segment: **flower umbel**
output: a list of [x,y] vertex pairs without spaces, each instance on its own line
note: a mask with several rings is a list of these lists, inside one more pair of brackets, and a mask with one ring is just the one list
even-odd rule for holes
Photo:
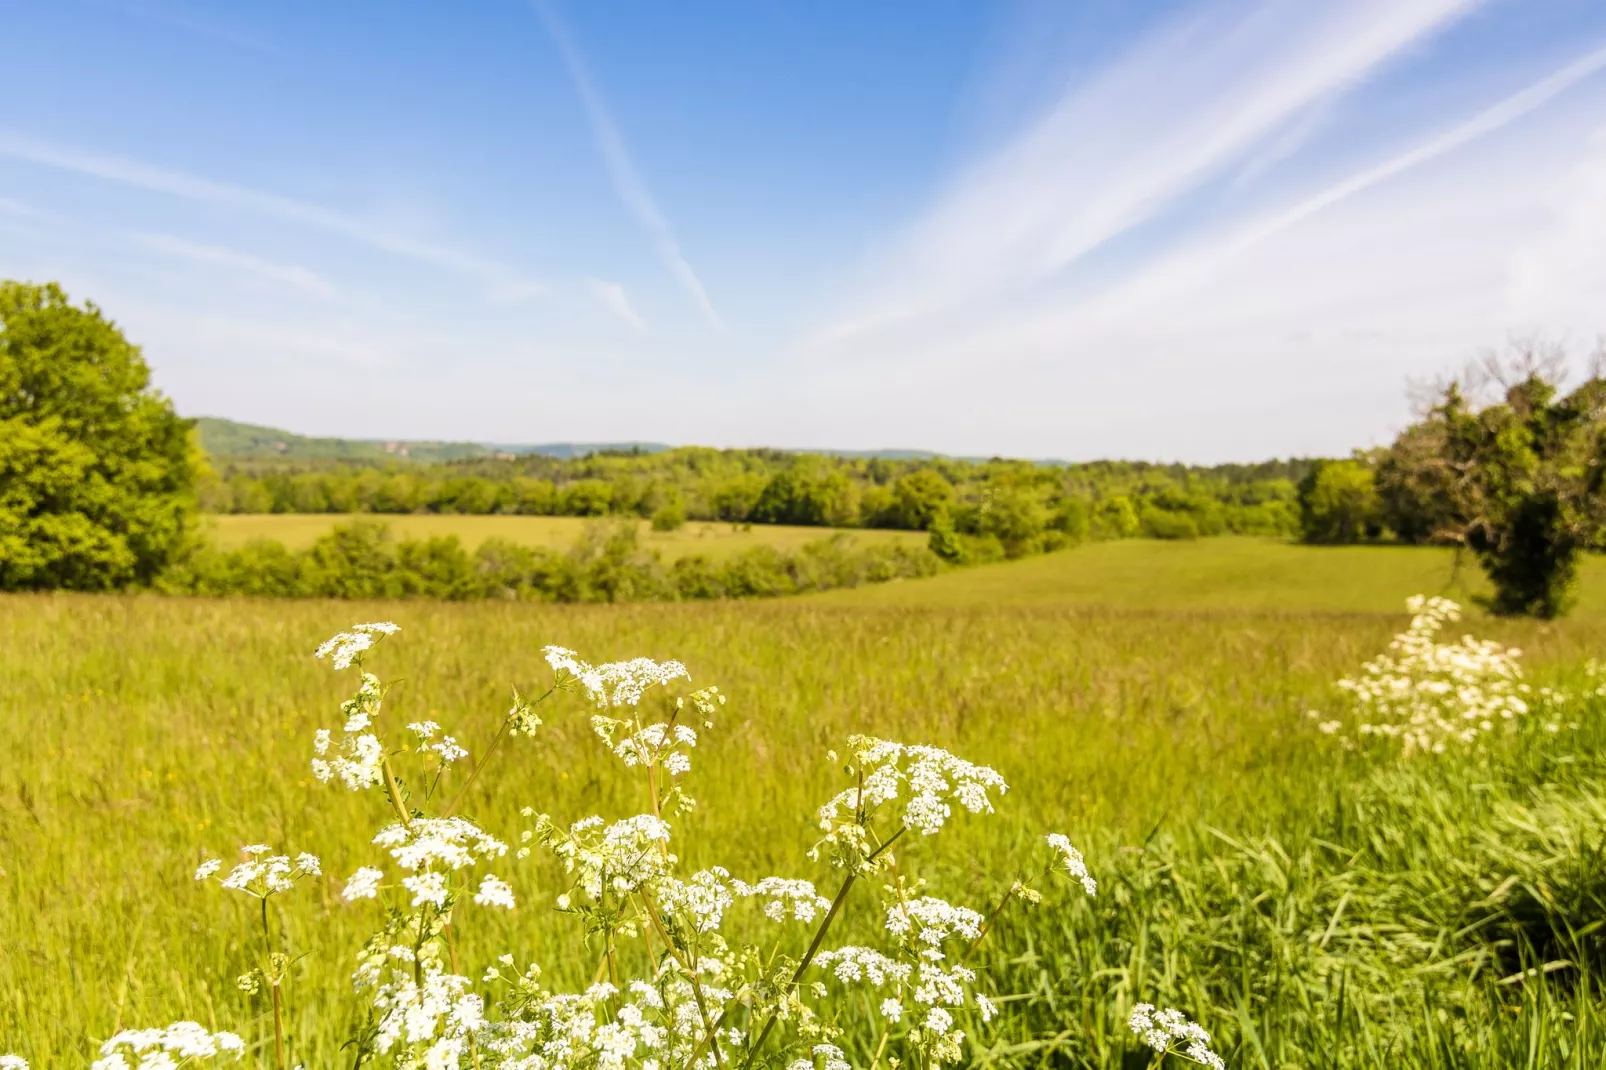
[[101,1058],[91,1063],[91,1070],[169,1070],[192,1063],[219,1059],[238,1060],[244,1055],[244,1043],[239,1036],[231,1032],[212,1033],[194,1021],[178,1021],[164,1028],[121,1031],[106,1041],[100,1047]]
[[1153,1005],[1141,1002],[1134,1007],[1129,1019],[1129,1027],[1144,1043],[1157,1052],[1178,1054],[1214,1070],[1225,1070],[1225,1063],[1210,1047],[1210,1035],[1204,1028],[1191,1021],[1180,1011],[1170,1008],[1157,1011]]

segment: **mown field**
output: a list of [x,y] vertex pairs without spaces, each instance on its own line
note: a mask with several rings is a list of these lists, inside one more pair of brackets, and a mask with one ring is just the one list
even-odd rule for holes
[[[387,525],[398,539],[456,535],[470,552],[491,537],[559,551],[572,547],[594,520],[584,517],[408,514],[370,515],[366,518]],[[641,546],[659,552],[667,562],[696,553],[717,560],[757,546],[771,546],[784,551],[795,550],[810,542],[831,537],[840,529],[778,525],[743,525],[694,521],[673,532],[655,532],[645,519],[637,524]],[[304,549],[336,525],[349,522],[354,517],[337,514],[208,515],[202,525],[216,544],[228,550],[256,539],[277,540],[292,549]],[[865,544],[901,543],[919,547],[927,540],[923,532],[853,529],[846,533]]]
[[[97,1036],[182,1016],[237,1029],[258,1045],[271,1033],[262,1005],[232,987],[246,962],[249,911],[190,879],[197,860],[258,841],[322,854],[328,879],[286,901],[284,925],[300,951],[290,990],[295,1059],[336,1067],[348,1011],[310,994],[345,991],[352,951],[377,920],[371,904],[345,904],[337,893],[383,816],[373,798],[314,783],[307,766],[314,730],[335,724],[350,683],[310,657],[319,640],[354,621],[391,618],[404,627],[373,665],[397,684],[390,703],[399,722],[431,716],[476,750],[494,731],[513,687],[542,680],[541,645],[560,642],[588,658],[677,657],[731,701],[698,750],[689,789],[701,802],[676,849],[692,866],[719,862],[748,877],[775,872],[833,884],[828,870],[805,859],[815,806],[838,788],[826,752],[854,731],[938,744],[1001,770],[1012,787],[996,818],[966,820],[902,853],[899,865],[956,902],[986,903],[1015,877],[1014,859],[1043,831],[1064,831],[1085,847],[1104,892],[1093,907],[1071,898],[1002,928],[983,983],[1009,999],[1001,1025],[972,1024],[974,1062],[1115,1067],[1146,1066],[1120,1021],[1134,999],[1176,1003],[1216,1031],[1230,1066],[1600,1066],[1606,1047],[1588,959],[1561,966],[1545,920],[1606,918],[1601,858],[1604,721],[1593,701],[1576,707],[1577,730],[1530,733],[1478,755],[1404,764],[1389,755],[1343,752],[1305,714],[1343,709],[1334,681],[1380,650],[1404,623],[1403,597],[1454,590],[1449,556],[1435,551],[1301,548],[1249,540],[1114,543],[917,581],[791,600],[639,606],[224,601],[151,597],[7,596],[0,607],[0,1048],[30,1055],[36,1067],[83,1066]],[[526,804],[561,819],[640,812],[639,791],[591,737],[576,699],[475,787],[465,812],[510,837]],[[556,873],[535,857],[506,869],[522,900],[512,915],[465,917],[458,934],[469,975],[506,948],[543,962],[551,979],[584,984],[595,961],[551,913]],[[1592,561],[1578,613],[1557,625],[1472,618],[1467,627],[1522,647],[1535,682],[1584,687],[1583,660],[1606,649],[1606,574]],[[1501,896],[1537,889],[1516,921],[1460,931],[1505,878],[1502,866],[1522,875]],[[877,923],[870,894],[849,906],[842,939]]]

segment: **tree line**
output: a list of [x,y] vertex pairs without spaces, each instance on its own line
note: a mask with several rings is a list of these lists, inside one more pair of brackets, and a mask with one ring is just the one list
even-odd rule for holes
[[1389,447],[1314,465],[1298,485],[1301,538],[1315,544],[1386,542],[1457,546],[1477,559],[1495,589],[1488,608],[1498,613],[1549,618],[1562,614],[1573,600],[1581,554],[1606,549],[1606,378],[1596,369],[1570,390],[1564,390],[1565,354],[1551,346],[1527,344],[1487,357],[1441,386],[1416,422],[1407,427]]
[[663,452],[599,454],[572,460],[536,456],[420,465],[284,464],[219,460],[217,472],[203,475],[198,494],[204,510],[221,513],[421,513],[650,518],[663,531],[694,521],[945,531],[956,554],[978,560],[1022,556],[1093,538],[1191,538],[1225,533],[1291,535],[1299,529],[1294,483],[1310,466],[1305,461],[1211,468],[1114,462],[1059,466],[1020,461],[888,460],[791,453],[777,450],[686,447]]
[[[1091,538],[1190,538],[1213,534],[1299,535],[1311,543],[1399,542],[1458,546],[1475,556],[1496,589],[1488,607],[1499,613],[1554,617],[1568,608],[1581,554],[1606,548],[1606,379],[1597,370],[1564,392],[1561,354],[1537,346],[1484,362],[1448,383],[1390,447],[1344,459],[1205,468],[1121,462],[1063,465],[1000,460],[850,458],[760,450],[678,449],[660,453],[614,452],[567,460],[541,456],[476,458],[427,466],[210,463],[192,427],[153,386],[142,354],[92,302],[74,305],[58,285],[0,282],[0,590],[153,588],[221,593],[449,593],[462,590],[573,601],[655,590],[653,597],[725,597],[812,589],[928,573],[937,563],[972,564],[1054,550]],[[224,512],[473,513],[649,518],[661,530],[695,520],[926,530],[928,551],[860,549],[827,540],[793,556],[762,549],[721,565],[695,558],[666,567],[614,535],[559,555],[492,542],[472,555],[452,541],[399,542],[349,526],[300,555],[265,544],[230,553],[203,545],[196,520],[201,508]]]
[[361,517],[335,527],[303,551],[291,551],[278,541],[260,540],[231,551],[203,546],[160,574],[154,587],[168,593],[278,597],[501,599],[571,603],[772,597],[933,575],[942,565],[925,546],[861,545],[840,532],[789,552],[766,546],[753,547],[721,560],[693,554],[666,564],[657,552],[641,547],[635,522],[597,520],[566,553],[492,538],[470,553],[456,536],[395,540],[384,523]]

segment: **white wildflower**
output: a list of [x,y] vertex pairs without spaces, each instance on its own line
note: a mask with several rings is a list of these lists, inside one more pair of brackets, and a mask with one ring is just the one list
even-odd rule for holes
[[[218,880],[222,888],[238,891],[260,899],[291,890],[296,882],[306,877],[321,875],[321,865],[317,856],[306,853],[298,854],[294,860],[285,855],[272,855],[270,846],[255,843],[241,849],[247,858]],[[222,868],[222,860],[208,860],[196,869],[195,876],[196,881],[206,880],[216,875]]]
[[444,906],[449,893],[445,873],[430,871],[404,878],[401,883],[413,896],[412,905],[416,907],[428,904],[440,909]]
[[[1529,712],[1528,686],[1522,682],[1519,650],[1465,636],[1457,643],[1439,643],[1436,637],[1445,625],[1459,619],[1460,606],[1446,599],[1415,596],[1406,602],[1414,616],[1406,632],[1396,635],[1387,652],[1363,666],[1360,676],[1339,680],[1339,687],[1352,694],[1360,721],[1358,733],[1400,740],[1406,754],[1418,752],[1441,753],[1453,745],[1470,743],[1502,723],[1510,722]],[[1324,733],[1338,731],[1323,724]]]
[[422,818],[413,820],[410,826],[394,824],[382,829],[371,841],[377,846],[387,848],[400,867],[411,872],[442,867],[453,870],[472,865],[478,860],[506,855],[507,846],[462,817],[430,819]]
[[1129,1027],[1144,1043],[1157,1052],[1180,1054],[1189,1059],[1215,1070],[1225,1070],[1225,1062],[1209,1048],[1210,1034],[1202,1027],[1191,1021],[1181,1012],[1171,1008],[1157,1011],[1152,1004],[1140,1003],[1134,1007],[1129,1020]]
[[1068,838],[1061,834],[1048,834],[1046,839],[1051,848],[1060,854],[1059,867],[1072,877],[1078,880],[1089,897],[1097,894],[1097,882],[1091,877],[1081,853],[1073,846]]
[[29,1065],[25,1059],[18,1055],[8,1053],[0,1055],[0,1070],[30,1070]]
[[490,873],[483,877],[479,890],[473,897],[475,903],[484,906],[493,906],[511,910],[515,908],[515,899],[510,885]]
[[719,928],[725,911],[734,901],[736,882],[731,881],[729,873],[719,866],[693,874],[684,881],[668,876],[658,888],[659,906],[665,910],[686,915],[691,921],[693,928],[700,932],[713,932]]
[[231,1032],[212,1033],[196,1022],[180,1020],[164,1028],[120,1031],[100,1046],[101,1058],[91,1063],[91,1070],[160,1070],[185,1063],[220,1058],[239,1060],[244,1054],[244,1043],[239,1036]]
[[377,896],[378,887],[384,876],[381,870],[369,867],[361,867],[348,880],[342,895],[345,900],[354,901],[364,898],[373,898]]
[[652,686],[664,686],[676,679],[689,678],[688,670],[678,661],[657,662],[644,658],[593,666],[579,660],[573,651],[559,646],[544,647],[545,658],[554,670],[578,681],[598,708],[632,706],[638,705],[645,691]]
[[338,777],[351,791],[378,786],[383,780],[384,748],[376,734],[368,731],[380,708],[383,697],[383,689],[379,678],[364,672],[357,695],[342,704],[341,709],[345,717],[340,744],[334,755],[328,758],[333,744],[331,730],[321,729],[315,734],[311,767],[316,779],[326,783]]
[[855,822],[860,811],[868,812],[904,797],[902,825],[927,836],[940,831],[956,804],[973,814],[994,812],[989,791],[1007,792],[1007,784],[995,770],[973,764],[939,748],[920,745],[909,746],[865,736],[853,736],[848,742],[862,785],[845,790],[820,808],[820,825],[829,835],[846,822]]
[[374,623],[354,625],[350,631],[338,633],[320,646],[315,653],[316,658],[330,658],[335,670],[343,670],[360,661],[363,654],[381,639],[398,631],[399,627],[391,622],[374,622]]
[[833,950],[822,951],[815,957],[814,964],[830,973],[843,983],[865,983],[878,988],[889,984],[900,985],[908,981],[912,974],[913,967],[889,957],[876,949],[859,946],[847,946]]
[[754,886],[739,881],[733,882],[733,890],[742,897],[760,897],[764,899],[763,912],[771,920],[781,922],[790,918],[808,924],[829,910],[830,901],[819,895],[811,882],[771,876],[762,879]]
[[921,950],[938,949],[947,938],[958,936],[972,940],[979,939],[984,918],[974,910],[954,906],[941,899],[928,896],[893,905],[887,910],[886,929],[902,942],[915,945]]
[[601,817],[588,818],[572,824],[567,835],[553,834],[547,838],[551,849],[564,861],[567,871],[577,874],[580,887],[593,900],[601,900],[605,884],[621,895],[626,895],[668,873],[677,858],[660,847],[670,840],[670,826],[656,816],[643,814],[604,826]]
[[880,1005],[880,1013],[891,1022],[895,1024],[901,1021],[903,1005],[900,999],[888,997]]

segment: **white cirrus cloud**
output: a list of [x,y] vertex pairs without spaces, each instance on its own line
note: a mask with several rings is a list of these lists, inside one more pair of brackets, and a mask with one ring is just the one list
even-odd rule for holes
[[598,149],[617,195],[627,211],[646,235],[659,259],[688,295],[705,321],[716,330],[724,331],[724,323],[714,307],[699,276],[683,254],[669,222],[661,211],[637,168],[620,131],[595,84],[580,52],[552,4],[536,0],[534,6],[563,60],[583,107]]
[[517,289],[524,293],[541,292],[543,285],[512,267],[447,246],[398,234],[351,215],[277,194],[199,176],[129,158],[68,147],[0,129],[0,156],[187,200],[221,205],[333,234],[385,252],[483,282],[495,292]]
[[1392,58],[1477,6],[1482,0],[1266,0],[1241,4],[1222,0],[1181,17],[1148,36],[1098,75],[1074,86],[1014,140],[963,170],[926,213],[909,228],[873,274],[896,283],[872,287],[867,299],[814,334],[813,342],[830,343],[1025,289],[1044,281],[1111,240],[1155,218],[1184,195],[1235,166],[1251,165],[1314,108],[1358,84]]
[[595,278],[589,278],[587,284],[592,293],[602,304],[619,318],[638,331],[645,333],[648,328],[631,303],[624,287],[618,283]]
[[304,267],[279,263],[221,246],[197,243],[173,235],[158,233],[135,233],[130,237],[141,246],[204,265],[222,267],[320,297],[331,298],[337,295],[335,287],[319,275]]

